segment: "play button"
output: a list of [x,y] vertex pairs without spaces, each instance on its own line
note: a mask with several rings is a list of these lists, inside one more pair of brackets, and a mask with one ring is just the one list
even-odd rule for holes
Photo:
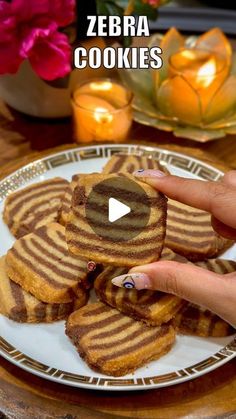
[[118,200],[114,198],[110,198],[109,201],[109,208],[108,221],[112,223],[118,220],[126,215],[130,213],[131,209],[130,207],[124,204]]
[[92,189],[87,198],[85,207],[86,219],[89,225],[98,236],[114,243],[131,240],[140,234],[146,227],[149,221],[150,215],[150,200],[144,189],[136,181],[124,176],[110,175],[98,175],[102,180],[95,184]]

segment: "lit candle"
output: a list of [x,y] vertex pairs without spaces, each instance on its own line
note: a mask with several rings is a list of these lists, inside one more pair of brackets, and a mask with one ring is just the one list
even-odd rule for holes
[[192,48],[193,49],[183,49],[170,57],[169,76],[171,78],[177,75],[183,77],[188,83],[198,94],[201,103],[202,111],[204,112],[209,102],[209,98],[211,98],[221,85],[228,75],[229,71],[229,67],[227,64],[225,57],[210,51],[196,49]]
[[98,80],[92,80],[76,88],[73,95],[72,101],[74,121],[74,132],[76,141],[80,142],[105,141],[122,141],[126,139],[132,122],[132,110],[131,106],[132,98],[132,93],[119,83],[114,81],[103,79]]

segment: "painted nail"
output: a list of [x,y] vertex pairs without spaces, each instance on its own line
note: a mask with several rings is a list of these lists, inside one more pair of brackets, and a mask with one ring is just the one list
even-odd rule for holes
[[166,175],[167,174],[160,170],[147,170],[141,169],[139,170],[134,172],[133,175],[137,177],[143,177],[156,178],[160,178],[166,176]]
[[144,273],[131,273],[129,274],[123,275],[113,278],[112,281],[113,284],[119,287],[123,287],[129,289],[130,289],[134,288],[138,290],[145,289],[149,289],[151,286],[151,282],[149,276]]

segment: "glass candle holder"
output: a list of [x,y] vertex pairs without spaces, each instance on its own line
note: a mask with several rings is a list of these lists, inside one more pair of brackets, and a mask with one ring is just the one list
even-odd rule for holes
[[127,138],[132,122],[132,100],[133,96],[131,91],[118,82],[108,79],[96,79],[84,83],[76,87],[72,96],[72,100],[74,127],[74,137],[75,141],[80,143],[99,142],[122,142]]
[[[219,88],[221,86],[228,75],[229,71],[229,67],[225,58],[219,54],[210,51],[191,48],[192,49],[183,49],[171,56],[169,62],[169,79],[180,75],[197,94],[199,99],[202,111],[204,113],[210,101],[214,94]],[[180,100],[179,96],[181,93],[179,90],[176,100]]]

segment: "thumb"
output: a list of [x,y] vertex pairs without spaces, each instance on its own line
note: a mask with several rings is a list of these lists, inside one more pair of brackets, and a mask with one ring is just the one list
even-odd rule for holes
[[[138,290],[144,289],[157,290],[176,295],[191,302],[205,307],[217,314],[227,321],[236,324],[236,319],[231,313],[233,289],[232,288],[232,281],[229,280],[227,275],[220,275],[190,264],[186,264],[170,261],[159,261],[154,263],[134,268],[130,270],[128,274],[113,279],[112,283],[120,287],[135,288]],[[236,305],[234,301],[233,306]]]

